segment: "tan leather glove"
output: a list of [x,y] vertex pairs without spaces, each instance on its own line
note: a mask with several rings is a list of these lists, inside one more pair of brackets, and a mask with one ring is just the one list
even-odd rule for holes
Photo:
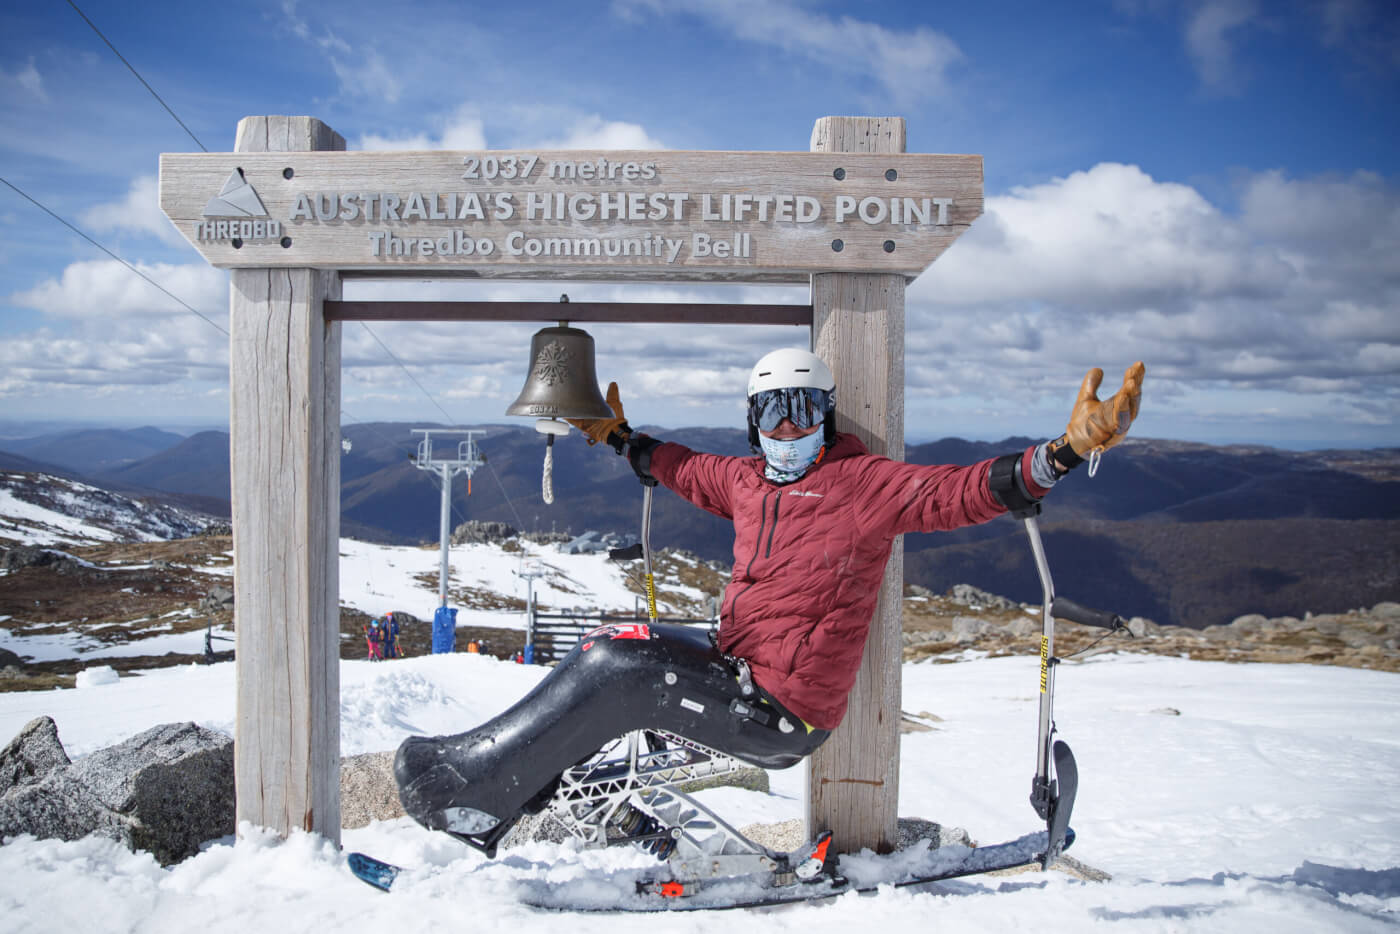
[[625,419],[617,382],[610,382],[605,400],[614,413],[615,418],[591,419],[565,419],[568,423],[586,434],[589,445],[600,443],[610,444],[620,455],[632,431]]
[[[1072,467],[1095,451],[1102,453],[1122,441],[1138,413],[1145,367],[1139,360],[1125,370],[1122,388],[1108,399],[1100,401],[1097,395],[1104,373],[1097,367],[1088,371],[1081,385],[1065,434],[1051,443],[1051,458],[1064,467]],[[1062,450],[1069,447],[1077,457],[1070,457]]]

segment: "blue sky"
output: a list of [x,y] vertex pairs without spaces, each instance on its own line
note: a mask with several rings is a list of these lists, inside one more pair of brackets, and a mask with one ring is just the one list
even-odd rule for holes
[[[1364,446],[1400,444],[1400,14],[1391,0],[1093,0],[1075,3],[852,3],[755,0],[381,4],[361,2],[120,3],[86,0],[77,4],[209,151],[231,151],[237,120],[248,114],[312,114],[337,129],[353,148],[807,150],[813,122],[828,113],[905,116],[909,151],[982,154],[987,211],[907,292],[906,433],[911,439],[1058,435],[1086,367],[1103,365],[1111,381],[1137,358],[1148,364],[1140,434],[1215,443]],[[214,425],[227,419],[227,337],[0,184],[0,421],[78,419]],[[228,275],[208,266],[161,215],[154,199],[158,154],[200,148],[69,4],[55,1],[0,10],[0,174],[221,326],[227,325]],[[354,420],[497,422],[521,386],[531,326],[399,324],[344,326],[343,410]],[[744,379],[754,359],[775,345],[806,343],[794,328],[593,325],[601,379],[618,379],[633,423],[739,426]],[[534,284],[353,284],[346,297],[555,299],[565,289],[577,300],[807,301],[806,289]]]

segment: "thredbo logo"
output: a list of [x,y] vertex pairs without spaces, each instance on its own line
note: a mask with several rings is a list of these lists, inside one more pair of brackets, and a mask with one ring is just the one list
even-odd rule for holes
[[240,168],[235,167],[217,195],[208,202],[202,212],[202,218],[215,218],[196,223],[197,240],[229,240],[235,248],[241,247],[244,240],[275,240],[282,237],[281,222],[268,219],[268,213],[259,196]]

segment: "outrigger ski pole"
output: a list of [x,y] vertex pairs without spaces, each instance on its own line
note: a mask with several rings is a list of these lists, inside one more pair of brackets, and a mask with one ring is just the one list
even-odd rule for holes
[[609,550],[609,560],[627,560],[642,557],[644,564],[644,587],[648,617],[651,623],[656,623],[658,618],[652,561],[652,552],[650,542],[650,529],[653,495],[657,481],[652,478],[645,477],[640,478],[644,491],[640,542],[626,548]]
[[[1071,749],[1063,740],[1054,740],[1053,700],[1055,669],[1060,660],[1054,656],[1054,622],[1057,617],[1114,631],[1125,628],[1122,618],[1112,613],[1089,609],[1069,600],[1056,597],[1037,520],[1041,505],[1037,503],[1027,508],[1013,511],[1013,515],[1023,522],[1034,556],[1043,596],[1039,680],[1040,698],[1035,773],[1029,800],[1039,816],[1046,821],[1048,837],[1045,851],[1041,858],[1042,869],[1047,869],[1057,859],[1064,847],[1078,782],[1077,766]],[[1052,761],[1054,777],[1050,777]]]
[[657,480],[650,478],[642,478],[644,492],[641,531],[641,541],[644,564],[644,583],[648,617],[651,623],[655,623],[658,617],[655,590],[650,539],[650,529],[653,495]]

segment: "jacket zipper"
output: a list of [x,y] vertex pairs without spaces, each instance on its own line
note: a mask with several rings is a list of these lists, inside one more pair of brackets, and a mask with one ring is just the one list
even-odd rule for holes
[[[765,493],[761,506],[761,521],[754,552],[746,566],[746,576],[751,576],[752,565],[758,556],[760,548],[764,545],[763,537],[766,527],[769,532],[766,549],[764,553],[765,558],[770,556],[773,532],[776,526],[778,507],[778,502],[781,496],[781,492]],[[756,582],[752,582],[736,595],[730,606],[731,619],[737,618],[737,608],[738,602]],[[770,495],[774,497],[774,509],[773,526],[769,529],[767,511],[767,502]]]
[[773,519],[769,532],[764,554],[765,558],[771,556],[771,546],[778,522],[778,515],[781,496],[781,492],[775,494],[774,502]]

